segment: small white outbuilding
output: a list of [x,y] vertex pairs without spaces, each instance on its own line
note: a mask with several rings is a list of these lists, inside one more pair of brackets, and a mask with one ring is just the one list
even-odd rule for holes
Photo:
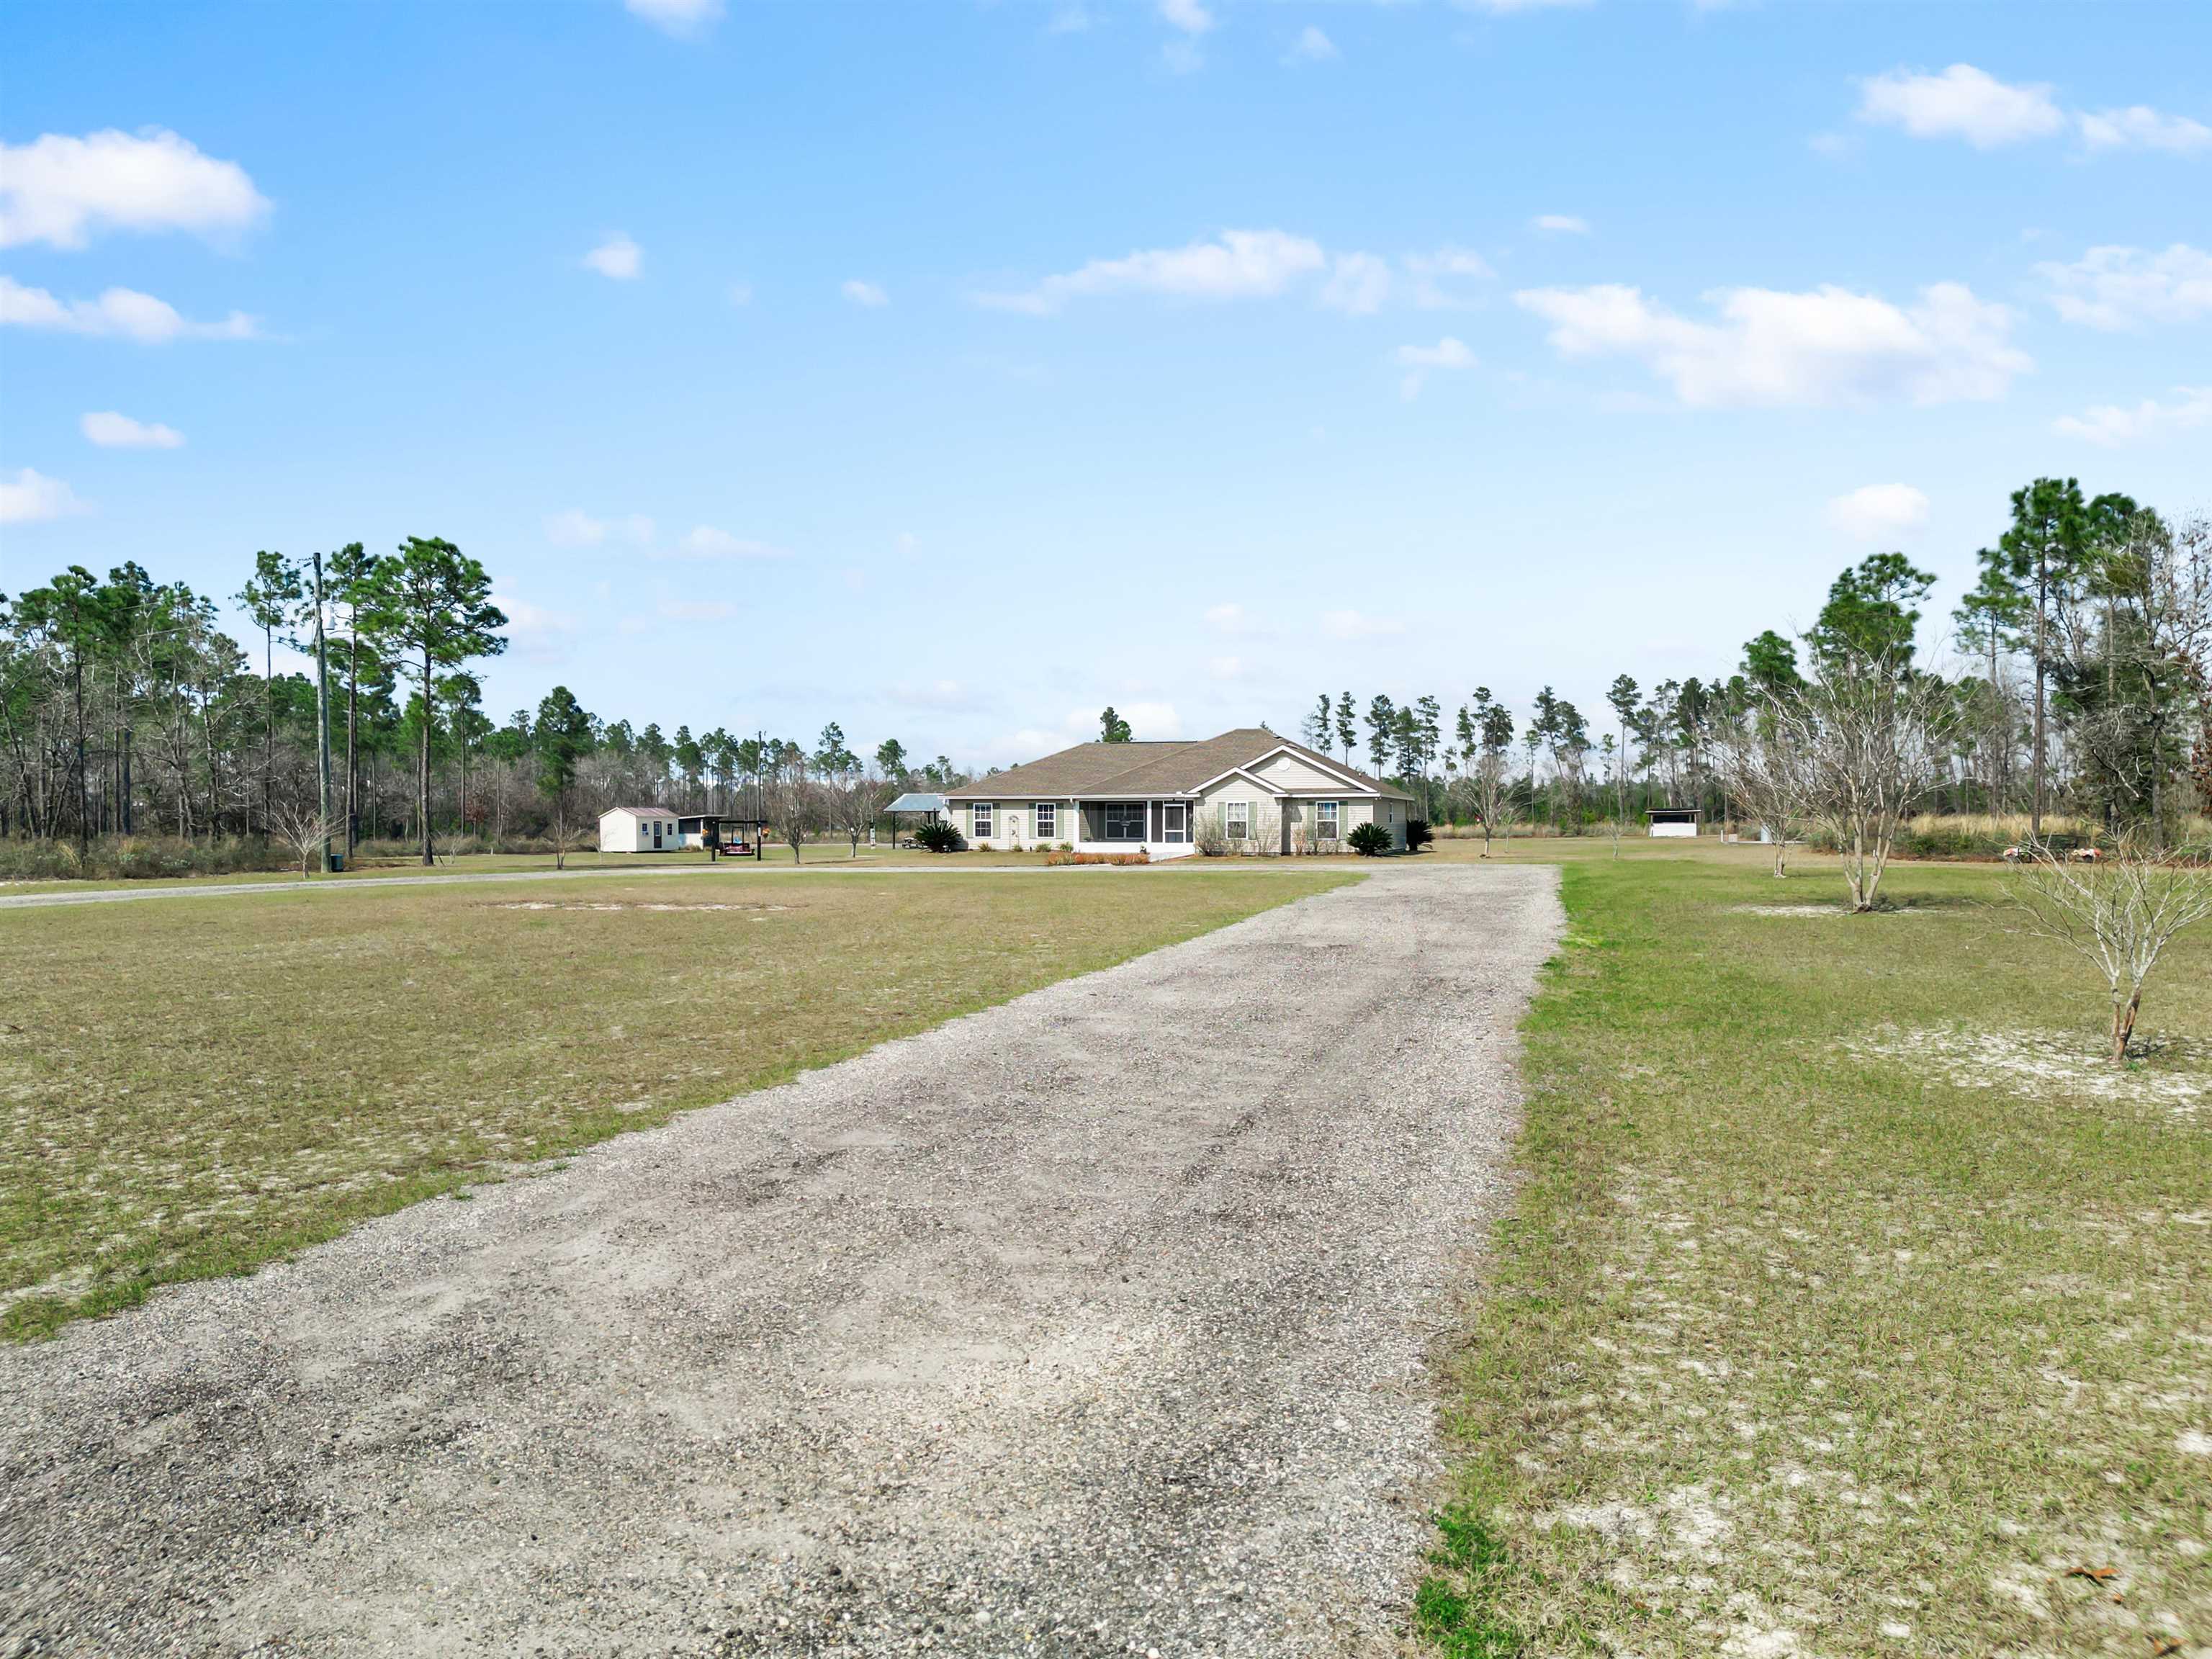
[[1698,836],[1701,814],[1700,809],[1672,807],[1654,809],[1647,812],[1648,836],[1654,838],[1694,838]]
[[599,820],[599,850],[603,853],[637,853],[672,849],[684,844],[679,836],[677,814],[659,807],[617,806],[603,813]]

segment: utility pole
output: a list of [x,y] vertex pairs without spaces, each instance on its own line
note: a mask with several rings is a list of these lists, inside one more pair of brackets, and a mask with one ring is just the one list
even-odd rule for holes
[[329,824],[332,811],[332,780],[325,618],[325,601],[323,556],[319,550],[313,555],[315,655],[316,659],[319,766],[319,811],[324,831],[320,864],[325,874],[331,872],[333,865]]
[[764,848],[766,830],[765,814],[765,775],[767,764],[767,751],[764,729],[757,732],[756,789],[756,804],[755,846],[757,863],[764,861]]

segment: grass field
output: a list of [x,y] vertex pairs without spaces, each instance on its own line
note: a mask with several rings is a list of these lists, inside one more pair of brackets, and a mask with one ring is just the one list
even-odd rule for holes
[[[973,849],[945,856],[887,846],[861,846],[856,855],[847,841],[808,842],[799,862],[809,866],[890,867],[1026,866],[1043,864],[1043,854]],[[366,878],[407,874],[465,875],[555,870],[556,862],[550,853],[467,854],[443,860],[428,868],[415,859],[383,856],[359,859],[344,872],[313,876],[314,882],[347,883]],[[0,880],[0,895],[110,890],[149,890],[199,885],[284,884],[301,880],[296,869],[173,877],[21,880]],[[593,850],[567,854],[565,869],[615,874],[645,868],[703,867],[708,861],[703,852],[667,851],[658,853],[604,855]],[[778,843],[762,859],[723,860],[718,867],[770,871],[794,864],[790,848]]]
[[1064,977],[1108,964],[1352,878],[1341,868],[1255,880],[1222,872],[830,880],[751,871],[720,876],[301,891],[0,913],[0,1333],[45,1334],[70,1317],[130,1305],[155,1285],[247,1268],[372,1216],[756,1087]]
[[1808,912],[1843,896],[1832,864],[1816,860],[1776,883],[1755,848],[1690,852],[1571,842],[1513,853],[1562,860],[1571,933],[1527,1023],[1525,1183],[1451,1372],[1462,1468],[1417,1616],[1438,1649],[1458,1656],[1613,1652],[1650,1656],[2204,1654],[2212,1642],[2212,932],[2179,947],[2145,1003],[2144,1033],[2166,1046],[2122,1074],[2094,1061],[2106,1012],[2101,987],[2000,904],[2001,870],[1916,864],[1893,871],[1893,913],[1856,918]]

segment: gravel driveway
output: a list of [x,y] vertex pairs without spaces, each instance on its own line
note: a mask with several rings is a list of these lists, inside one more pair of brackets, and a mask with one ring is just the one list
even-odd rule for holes
[[0,1653],[548,1654],[1340,1655],[1395,1651],[1438,1462],[1428,1351],[1500,1201],[1517,1109],[1511,1028],[1562,924],[1550,869],[1423,862],[1248,921],[592,1151],[561,1169],[406,1210],[254,1276],[165,1291],[145,1309],[0,1354]]

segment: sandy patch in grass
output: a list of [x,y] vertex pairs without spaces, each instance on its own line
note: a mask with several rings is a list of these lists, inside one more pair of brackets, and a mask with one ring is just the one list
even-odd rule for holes
[[1962,1088],[2008,1088],[2108,1103],[2163,1106],[2179,1115],[2195,1115],[2212,1101],[2212,1075],[2193,1045],[2178,1042],[2159,1043],[2146,1060],[2115,1067],[2094,1049],[2094,1037],[2038,1030],[1905,1029],[1886,1025],[1860,1038],[1842,1040],[1836,1047],[1856,1056],[1901,1062]]
[[1774,904],[1744,903],[1726,907],[1728,913],[1771,917],[1852,918],[1861,915],[1875,916],[1903,916],[1933,914],[1932,910],[1910,906],[1891,908],[1885,906],[1867,913],[1855,913],[1844,905],[1808,903]]

